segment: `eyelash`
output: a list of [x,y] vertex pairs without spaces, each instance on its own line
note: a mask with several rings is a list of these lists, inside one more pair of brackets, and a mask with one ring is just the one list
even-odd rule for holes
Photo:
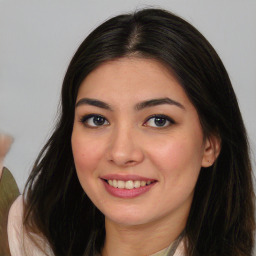
[[[143,126],[146,126],[156,128],[166,128],[170,126],[171,125],[175,124],[175,121],[169,117],[165,115],[159,114],[155,114],[146,119],[146,120],[143,124]],[[103,116],[98,114],[88,114],[90,115],[86,115],[81,118],[80,121],[83,125],[89,128],[97,128],[103,126],[109,125],[110,124],[108,120]],[[146,124],[152,119],[157,119],[155,118],[162,119],[164,122],[163,126],[151,126]],[[88,124],[88,121],[92,118],[101,118],[103,122],[102,124],[98,125],[97,124],[95,125]],[[92,120],[92,122],[95,122],[97,120]],[[169,122],[166,126],[166,121]],[[107,125],[106,123],[107,121]],[[156,120],[155,121],[156,123]]]
[[[158,118],[161,119],[165,120],[164,126],[150,126],[148,127],[159,128],[166,128],[170,126],[171,125],[175,124],[175,121],[168,116],[160,114],[157,114],[153,115],[148,118],[147,119],[144,123],[143,126],[147,126],[146,123],[150,121],[149,120]],[[169,121],[169,124],[165,125],[167,120],[168,123]]]
[[[81,118],[80,121],[83,125],[89,128],[96,128],[104,125],[105,122],[107,122],[107,126],[109,124],[108,120],[103,116],[98,114],[88,114],[90,115],[86,115]],[[97,125],[93,126],[95,125],[90,125],[89,126],[88,121],[91,118],[101,118],[105,121],[104,122],[102,125],[98,125],[97,127]],[[95,121],[94,119],[93,122]]]

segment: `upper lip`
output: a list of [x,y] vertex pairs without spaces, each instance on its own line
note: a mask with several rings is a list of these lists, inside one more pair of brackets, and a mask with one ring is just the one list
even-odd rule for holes
[[119,180],[126,181],[130,180],[135,181],[156,181],[156,179],[154,179],[150,178],[137,175],[127,174],[126,175],[122,174],[109,174],[102,176],[99,178],[106,180]]

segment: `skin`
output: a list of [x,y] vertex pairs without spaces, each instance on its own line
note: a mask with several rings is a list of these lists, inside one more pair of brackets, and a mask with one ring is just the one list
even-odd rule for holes
[[1,180],[3,165],[4,159],[7,153],[8,152],[13,141],[12,137],[9,136],[4,134],[0,134],[0,178]]
[[[215,160],[218,150],[218,145],[215,138],[204,138],[197,112],[173,74],[164,66],[154,59],[132,58],[124,58],[104,63],[89,74],[82,83],[78,92],[73,131],[71,140],[75,164],[79,180],[84,190],[93,202],[105,216],[106,238],[102,255],[134,255],[150,255],[166,247],[179,236],[185,226],[193,197],[195,185],[201,168],[210,166]],[[110,174],[118,174],[124,176],[128,174],[139,175],[156,181],[150,190],[143,194],[134,198],[122,198],[116,197],[107,192],[101,177]],[[148,106],[139,110],[135,106],[144,101],[168,97],[178,104],[169,104],[165,103],[153,106]],[[96,99],[108,104],[111,110],[91,105],[81,99],[85,98]],[[163,126],[156,125],[156,119],[151,117],[157,113],[171,118],[173,122],[166,121]],[[104,117],[102,125],[95,125],[93,118],[85,119],[87,114],[97,114]]]

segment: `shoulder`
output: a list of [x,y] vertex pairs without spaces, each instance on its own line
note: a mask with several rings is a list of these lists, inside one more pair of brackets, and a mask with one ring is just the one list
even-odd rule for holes
[[23,198],[21,194],[20,196],[18,196],[16,200],[15,200],[11,206],[9,213],[8,219],[8,223],[11,220],[15,222],[17,222],[18,219],[22,219],[23,213]]
[[11,207],[9,212],[8,219],[8,224],[7,228],[9,247],[10,247],[11,255],[23,255],[22,250],[23,232],[22,218],[23,214],[23,201],[22,196],[19,196],[14,202]]
[[43,256],[49,256],[53,255],[53,254],[47,242],[44,238],[34,234],[30,234],[24,229],[23,222],[23,209],[24,211],[23,197],[19,196],[14,202],[11,207],[9,211],[7,233],[8,231],[8,239],[11,255],[30,256],[34,255]]

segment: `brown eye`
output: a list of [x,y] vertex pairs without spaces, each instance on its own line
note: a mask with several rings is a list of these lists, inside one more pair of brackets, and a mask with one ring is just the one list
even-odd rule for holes
[[106,125],[110,124],[109,123],[107,120],[107,119],[100,115],[88,115],[84,117],[81,120],[81,121],[85,126],[92,127],[98,127]]
[[158,128],[165,127],[166,127],[172,124],[174,124],[174,121],[170,118],[168,116],[162,115],[153,115],[155,116],[151,116],[145,123],[146,126],[155,127],[160,127]]
[[157,117],[154,119],[154,124],[159,127],[165,126],[166,122],[168,122],[165,118],[161,118]]

